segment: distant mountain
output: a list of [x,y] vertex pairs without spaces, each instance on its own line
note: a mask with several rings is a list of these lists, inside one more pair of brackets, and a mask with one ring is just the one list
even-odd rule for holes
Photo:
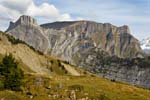
[[115,55],[119,57],[128,58],[137,57],[135,56],[140,56],[140,55],[142,51],[140,47],[139,41],[131,35],[128,26],[125,25],[120,27],[115,26],[109,23],[98,23],[91,21],[82,21],[62,22],[56,22],[52,23],[44,24],[40,26],[37,24],[36,20],[28,16],[22,15],[15,23],[11,22],[9,27],[6,32],[11,35],[22,40],[31,45],[36,49],[47,54],[49,53],[56,56],[67,59],[69,61],[75,62],[71,60],[78,55],[75,53],[79,53],[83,58],[81,51],[82,52],[86,53],[84,55],[90,54],[88,53],[91,51],[87,51],[93,48],[98,48],[102,49],[107,52],[111,55]]
[[[147,63],[140,60],[140,57],[144,58],[144,55],[139,42],[130,32],[129,27],[125,25],[120,27],[115,26],[109,23],[99,23],[91,21],[81,21],[61,22],[57,22],[40,25],[37,24],[36,20],[29,16],[22,15],[15,23],[11,22],[9,27],[6,31],[7,33],[23,41],[32,46],[37,50],[41,51],[45,54],[51,55],[57,57],[66,61],[72,65],[78,66],[91,72],[97,74],[101,76],[109,79],[123,82],[127,82],[131,84],[141,86],[146,88],[150,88],[149,79],[149,72],[150,70]],[[145,67],[143,72],[143,66]]]
[[150,54],[150,36],[149,38],[143,39],[141,42],[141,47],[144,51],[145,53]]

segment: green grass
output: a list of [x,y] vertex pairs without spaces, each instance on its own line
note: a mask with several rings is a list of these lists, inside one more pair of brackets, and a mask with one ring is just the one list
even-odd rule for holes
[[0,63],[2,61],[3,57],[0,53]]
[[106,98],[112,100],[150,100],[150,94],[149,96],[150,91],[139,88],[134,87],[129,85],[118,83],[112,82],[108,80],[101,78],[97,77],[93,77],[87,76],[89,77],[84,76],[86,77],[70,77],[70,80],[66,81],[67,80],[62,81],[63,84],[66,84],[67,88],[69,86],[79,86],[83,87],[83,90],[80,94],[79,92],[79,97],[83,97],[82,92],[90,94],[88,96],[91,98],[98,98],[102,96],[103,95],[105,95]]
[[[66,74],[66,71],[60,63],[62,61],[55,59],[50,59],[51,65],[50,67],[52,68],[54,74],[48,75],[43,75],[37,74],[33,72],[25,65],[20,61],[19,62],[19,66],[24,70],[25,74],[24,85],[21,87],[22,91],[18,92],[11,91],[7,90],[1,90],[0,93],[0,100],[4,98],[4,100],[29,100],[30,96],[29,93],[33,96],[32,100],[66,100],[70,95],[71,91],[75,91],[75,92],[77,99],[85,98],[87,97],[92,100],[94,99],[97,100],[150,100],[150,91],[140,88],[136,87],[126,84],[118,82],[113,82],[109,80],[105,79],[89,73],[87,72],[85,75],[81,76],[72,76],[68,74]],[[1,54],[0,56],[0,60],[2,60],[3,56]],[[55,95],[59,96],[54,99]]]
[[67,72],[64,67],[61,63],[61,61],[60,60],[56,60],[54,59],[50,61],[51,63],[51,65],[50,70],[55,73],[59,75],[66,75],[67,73]]
[[19,93],[14,92],[12,91],[7,90],[3,91],[0,91],[0,100],[23,100],[23,99],[27,100],[27,98]]
[[[78,99],[79,99],[87,97],[91,99],[92,100],[94,99],[99,100],[150,100],[150,91],[145,89],[139,88],[125,84],[114,82],[108,81],[110,80],[105,79],[95,76],[82,76],[78,77],[66,75],[67,76],[57,75],[52,75],[51,77],[47,76],[38,75],[34,74],[36,75],[27,75],[25,76],[24,85],[22,88],[23,91],[21,92],[0,91],[0,100],[3,96],[5,99],[6,100],[14,100],[8,98],[18,98],[15,100],[28,100],[29,98],[30,97],[26,94],[31,94],[35,97],[32,98],[32,100],[66,100],[72,90],[76,91],[77,100]],[[57,99],[54,99],[53,96],[55,95],[59,95]]]
[[[109,81],[109,80],[97,77],[87,76],[76,77],[70,76],[53,76],[53,78],[45,78],[41,76],[42,80],[41,84],[36,86],[35,83],[35,79],[37,79],[33,76],[30,76],[30,81],[27,81],[26,85],[29,86],[30,86],[30,91],[33,95],[37,95],[38,96],[34,98],[38,100],[38,99],[40,100],[38,95],[42,95],[42,97],[46,99],[48,94],[50,94],[55,95],[53,94],[58,94],[62,97],[64,97],[65,98],[61,100],[66,100],[67,96],[68,97],[71,90],[75,90],[76,92],[77,98],[80,99],[87,96],[92,99],[97,99],[99,100],[100,98],[103,100],[150,100],[150,92],[149,90],[145,90],[141,88],[136,88],[136,87],[125,84],[117,83]],[[29,79],[29,76],[28,77]]]
[[[0,91],[0,100],[4,97],[4,100],[29,100],[30,96],[29,93],[33,96],[32,100],[66,100],[70,95],[71,91],[75,91],[75,92],[77,99],[85,98],[87,97],[91,100],[95,99],[96,100],[150,100],[150,91],[140,88],[136,87],[126,84],[118,82],[113,82],[109,80],[102,78],[87,72],[85,75],[79,76],[72,76],[68,74],[66,74],[65,69],[63,69],[61,63],[60,65],[60,60],[54,59],[50,59],[51,65],[50,67],[52,68],[54,74],[48,75],[43,75],[37,74],[33,72],[25,65],[19,61],[19,65],[24,71],[29,73],[25,73],[24,85],[21,87],[22,91],[18,92],[10,91],[6,90]],[[55,95],[59,96],[54,99]],[[3,56],[0,55],[1,60]]]
[[18,65],[26,74],[26,72],[29,73],[36,73],[33,71],[26,65],[21,61],[18,61]]

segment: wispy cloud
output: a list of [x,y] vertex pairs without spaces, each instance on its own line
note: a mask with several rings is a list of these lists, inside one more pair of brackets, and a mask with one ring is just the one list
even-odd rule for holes
[[130,28],[133,35],[140,39],[144,38],[146,36],[150,36],[150,27],[149,29],[147,25],[150,25],[150,10],[149,12],[150,6],[150,0],[66,0],[66,2],[63,1],[65,0],[52,0],[49,2],[51,2],[56,5],[58,5],[59,8],[62,8],[61,11],[70,13],[71,14],[75,16],[79,16],[83,18],[88,20],[92,20],[100,22],[109,22],[118,26],[125,25],[123,24],[129,25]]
[[24,15],[30,15],[30,16],[39,18],[48,20],[49,18],[49,21],[53,21],[58,20],[62,21],[63,20],[69,20],[67,21],[73,20],[72,16],[68,13],[61,13],[59,9],[54,5],[50,3],[46,2],[46,0],[44,0],[44,2],[39,1],[41,2],[38,5],[37,2],[39,0],[35,1],[37,0],[1,0],[0,3],[0,20],[4,21],[2,22],[4,23],[0,23],[0,27],[1,26],[3,27],[0,29],[5,29],[3,28],[7,26],[3,26],[6,25],[8,26],[8,24],[10,20],[13,21],[17,20],[19,16],[26,14]]
[[[109,22],[115,25],[120,26],[125,24],[130,26],[132,32],[137,38],[141,39],[149,35],[150,37],[150,28],[147,26],[150,25],[150,19],[149,21],[150,15],[150,11],[149,13],[150,5],[150,0],[1,0],[0,3],[0,16],[2,16],[2,18],[0,18],[1,20],[5,16],[6,18],[7,24],[10,19],[16,19],[22,14],[27,14],[36,17],[40,23],[47,22],[51,22],[57,20],[76,20],[81,19],[98,21],[99,22]],[[7,20],[8,17],[8,22]]]

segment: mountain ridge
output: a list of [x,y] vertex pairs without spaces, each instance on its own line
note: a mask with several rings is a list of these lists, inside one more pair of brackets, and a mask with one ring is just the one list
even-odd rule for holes
[[[60,23],[63,25],[62,26],[55,23],[56,24],[49,27],[51,28],[44,28],[38,25],[32,25],[27,24],[23,25],[20,24],[15,28],[11,30],[7,30],[7,34],[9,34],[21,40],[34,47],[35,49],[40,51],[46,54],[57,57],[66,61],[73,65],[74,65],[106,78],[113,80],[131,83],[129,84],[140,86],[146,88],[150,88],[149,81],[150,80],[146,80],[144,81],[141,79],[148,77],[149,79],[149,71],[148,65],[149,65],[148,61],[144,58],[145,56],[140,46],[139,41],[135,38],[131,34],[128,26],[117,27],[112,25],[108,23],[104,24],[92,22],[80,21],[80,22],[68,24],[68,22],[64,24],[65,23]],[[146,67],[142,65],[147,64]],[[143,72],[143,68],[145,69]]]
[[[42,28],[39,26],[38,26],[36,22],[32,17],[23,15],[19,18],[15,26],[22,28],[26,26],[30,30],[20,30],[21,31],[25,33],[16,34],[14,26],[9,26],[14,28],[12,29],[8,28],[6,31],[14,34],[14,36],[19,37],[19,39],[23,40],[27,42],[31,41],[32,42],[28,44],[30,44],[37,49],[38,49],[43,52],[48,52],[47,48],[54,48],[50,46],[50,47],[47,45],[55,45],[52,43],[47,42],[52,40],[46,38],[53,33],[55,33],[58,38],[64,36],[57,36],[57,35],[62,33],[65,34],[64,32],[64,31],[69,34],[67,34],[67,38],[71,38],[69,36],[74,36],[74,38],[80,38],[84,39],[85,38],[89,38],[93,41],[92,46],[93,44],[96,46],[105,50],[111,54],[116,55],[120,57],[125,57],[129,56],[130,57],[137,56],[136,51],[136,50],[140,52],[141,52],[141,49],[138,43],[138,40],[133,37],[130,33],[129,27],[125,25],[120,27],[117,27],[111,24],[107,23],[101,24],[103,23],[97,23],[93,21],[81,21],[63,22],[56,22],[49,24],[49,27],[45,25],[48,25],[48,24],[42,25],[40,26],[44,27]],[[126,44],[130,45],[135,46],[132,48],[135,48],[135,54],[130,55],[129,52],[126,56],[123,52],[127,53],[127,51],[121,52],[123,48],[125,51],[127,46],[128,47],[127,45],[125,47],[121,47],[125,45]],[[38,39],[32,41],[32,39],[29,39],[28,41],[28,36],[26,37],[24,36],[28,35],[26,33],[31,33],[31,34],[35,33],[44,35],[36,38]],[[38,40],[40,40],[41,42],[37,43],[33,43]],[[41,46],[40,46],[36,47],[38,43],[42,43],[41,44]],[[135,42],[136,46],[132,45],[132,42]],[[16,30],[20,31],[18,30],[20,29],[18,28],[16,28]],[[43,36],[42,40],[39,38]],[[119,46],[116,46],[120,44],[121,43],[123,43]],[[45,40],[44,44],[42,41]],[[46,28],[49,28],[47,29],[47,30],[43,28]],[[23,36],[18,36],[21,34]],[[129,49],[129,51],[131,47],[127,49],[127,50]],[[23,24],[22,26],[22,23],[25,24],[25,26]],[[98,37],[100,37],[99,41],[98,38]],[[24,19],[26,19],[27,20],[22,20]],[[34,30],[32,33],[31,32],[33,30]],[[45,48],[42,50],[40,49]],[[46,45],[44,46],[42,46],[42,45]]]
[[[40,26],[45,28],[54,28],[55,29],[55,27],[54,26],[59,26],[60,28],[56,28],[56,29],[60,29],[64,27],[69,26],[73,24],[76,24],[76,23],[97,23],[97,24],[110,24],[110,25],[115,26],[115,25],[111,24],[111,23],[100,23],[101,22],[91,21],[91,20],[76,20],[76,21],[55,21],[55,22],[51,22],[51,23],[45,23],[45,24],[42,24]],[[125,26],[125,27],[128,27],[127,25],[117,26],[116,27],[122,27]],[[59,24],[62,24],[62,25],[59,25]],[[128,32],[129,34],[130,32]],[[53,26],[53,25],[55,25]]]

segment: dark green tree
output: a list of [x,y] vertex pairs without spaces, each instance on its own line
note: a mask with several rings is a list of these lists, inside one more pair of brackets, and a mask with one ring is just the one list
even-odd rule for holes
[[0,65],[0,75],[3,76],[4,76],[4,85],[5,89],[9,89],[17,91],[21,89],[20,88],[23,82],[22,81],[24,77],[23,71],[18,67],[18,63],[17,63],[12,55],[13,54],[8,54],[10,55],[5,55],[5,57],[3,59],[1,64]]

